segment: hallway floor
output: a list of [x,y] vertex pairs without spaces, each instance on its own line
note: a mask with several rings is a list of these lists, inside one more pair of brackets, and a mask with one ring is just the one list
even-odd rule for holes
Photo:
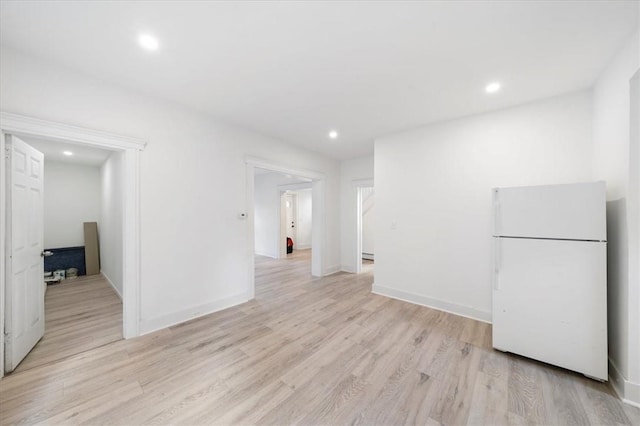
[[373,275],[337,273],[323,278],[311,278],[308,254],[299,253],[284,260],[256,257],[256,296],[255,300],[134,339],[117,341],[56,362],[13,374],[0,381],[0,417],[2,423],[97,424],[242,424],[283,425],[298,424],[427,425],[450,424],[628,425],[640,424],[640,410],[621,403],[607,384],[531,360],[491,349],[491,325],[370,293]]

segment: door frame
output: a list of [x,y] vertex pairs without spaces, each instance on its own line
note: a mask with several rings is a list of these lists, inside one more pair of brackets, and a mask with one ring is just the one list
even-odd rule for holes
[[[286,221],[283,217],[283,212],[285,212],[286,207],[285,203],[287,192],[312,189],[312,182],[302,183],[284,184],[278,186],[280,197],[279,224],[280,228],[279,232],[280,238],[278,242],[278,258],[287,258],[286,231]],[[295,222],[297,227],[299,220],[297,192],[296,192],[296,215]],[[312,200],[312,210],[313,208],[313,198]],[[312,228],[313,226],[313,218],[312,220]]]
[[249,267],[248,274],[249,287],[247,296],[249,300],[255,299],[255,221],[254,217],[255,205],[255,169],[258,168],[305,178],[311,180],[312,196],[312,253],[311,272],[312,276],[319,277],[326,275],[326,235],[325,231],[326,221],[325,201],[326,195],[326,177],[324,173],[294,167],[256,157],[246,156],[245,160],[246,168],[246,210],[245,214],[247,219],[247,258]]
[[[5,134],[29,136],[118,151],[123,153],[123,291],[123,338],[128,339],[139,335],[140,311],[140,293],[141,289],[140,274],[140,153],[146,147],[146,141],[136,138],[54,122],[6,112],[0,112],[0,152],[5,153]],[[3,267],[6,260],[5,246],[6,228],[4,212],[6,211],[6,180],[5,173],[0,173],[0,207],[3,213],[0,223],[0,257]],[[0,275],[0,329],[4,334],[5,308],[5,272]],[[4,337],[0,342],[0,377],[4,376]]]
[[358,179],[353,181],[356,192],[356,219],[355,223],[356,227],[355,268],[355,273],[359,275],[362,271],[362,228],[363,224],[362,215],[362,188],[374,187],[374,183],[373,179]]

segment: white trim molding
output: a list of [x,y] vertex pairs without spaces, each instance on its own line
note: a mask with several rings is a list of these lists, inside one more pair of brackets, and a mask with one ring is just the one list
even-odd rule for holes
[[342,272],[341,265],[332,265],[334,266],[329,266],[325,268],[325,271],[324,276],[327,276],[332,275],[336,273]]
[[353,179],[351,184],[355,187],[374,187],[374,179],[372,178],[361,178],[357,179]]
[[324,173],[306,169],[298,168],[275,162],[257,157],[250,156],[246,156],[245,159],[246,164],[254,167],[282,173],[313,180],[321,180],[327,178]]
[[65,124],[48,121],[16,114],[5,112],[0,112],[0,127],[4,132],[18,135],[22,134],[34,136],[40,136],[52,140],[67,142],[73,142],[117,150],[132,149],[144,150],[146,143],[144,140],[110,133],[98,130],[89,129]]
[[121,301],[124,300],[120,291],[106,274],[101,270],[100,273],[102,276],[108,283],[113,289]]
[[147,334],[178,324],[194,319],[244,303],[250,300],[248,293],[243,293],[193,307],[169,314],[142,321],[140,327],[141,335]]
[[122,260],[123,270],[123,335],[125,339],[138,336],[141,318],[141,230],[140,195],[140,151],[136,149],[126,149],[124,153],[123,182],[123,224],[122,228],[123,236],[123,256]]
[[634,383],[624,378],[611,358],[609,358],[609,381],[618,396],[624,403],[640,408],[640,383]]
[[269,253],[257,251],[255,251],[255,255],[266,257],[268,257],[272,259],[278,259],[278,257],[273,255],[273,253]]
[[374,283],[372,287],[372,293],[400,300],[419,305],[450,313],[456,315],[469,318],[487,323],[491,323],[492,317],[492,313],[488,311],[479,310],[472,307],[457,304],[425,296],[407,292],[387,287],[377,285]]
[[340,266],[340,270],[341,272],[350,273],[356,273],[356,272],[351,265],[341,264]]
[[283,191],[290,191],[305,190],[312,189],[312,182],[310,181],[308,182],[300,183],[286,184],[278,185],[278,190]]
[[6,255],[5,251],[6,241],[6,231],[5,233],[6,223],[5,215],[6,209],[6,178],[5,167],[6,163],[5,144],[5,133],[0,131],[0,152],[2,156],[0,160],[4,164],[0,173],[0,257],[0,265],[2,265],[2,272],[0,272],[0,359],[0,378],[4,377],[4,364],[5,352],[4,348],[5,312],[5,267]]
[[352,255],[354,260],[355,269],[354,273],[358,274],[362,273],[362,245],[363,223],[363,213],[362,209],[363,199],[362,194],[363,188],[374,187],[374,182],[373,178],[352,179],[352,191],[355,191],[355,198],[356,206],[355,211],[356,215],[355,220],[355,232],[356,240],[355,251]]
[[[4,151],[4,134],[31,136],[46,140],[60,141],[123,152],[124,157],[123,180],[123,289],[122,293],[123,303],[123,336],[128,339],[139,335],[140,331],[141,294],[140,219],[140,152],[146,147],[146,141],[132,137],[24,116],[7,112],[0,112],[0,128],[2,135],[0,139],[0,149]],[[6,202],[4,178],[2,176],[0,188],[0,206],[4,212]],[[0,327],[4,328],[4,302],[0,308]],[[4,220],[0,225],[0,236],[4,242],[6,233]],[[5,283],[3,273],[0,279],[0,294],[4,294]],[[3,339],[0,339],[0,352],[4,355]]]

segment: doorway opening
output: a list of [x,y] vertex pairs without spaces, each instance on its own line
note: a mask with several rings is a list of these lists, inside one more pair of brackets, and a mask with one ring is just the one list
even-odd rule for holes
[[254,218],[254,241],[255,253],[261,262],[265,258],[285,260],[296,259],[298,266],[308,269],[311,273],[313,216],[313,200],[311,179],[260,168],[256,168],[254,175],[254,208],[251,216]]
[[[256,255],[273,259],[287,259],[287,249],[291,250],[289,259],[305,255],[310,266],[310,276],[315,277],[324,276],[324,263],[325,245],[324,224],[325,176],[321,173],[287,166],[256,158],[246,158],[247,170],[247,205],[249,261],[249,280],[248,299],[255,298],[256,262]],[[287,238],[292,240],[288,247]],[[289,218],[286,217],[289,209]]]
[[361,253],[360,259],[361,263],[361,272],[369,272],[373,270],[373,266],[375,251],[374,228],[374,208],[375,204],[374,189],[371,185],[370,187],[363,187],[359,188],[360,196],[361,224],[359,236],[360,241]]
[[24,136],[19,139],[43,155],[43,214],[44,282],[45,328],[43,337],[13,371],[22,371],[65,358],[122,339],[122,191],[121,154],[115,151]]
[[[120,263],[120,269],[109,277],[113,283],[120,278],[122,302],[119,310],[122,324],[120,331],[113,334],[129,338],[137,336],[139,332],[140,253],[139,208],[139,153],[146,143],[137,139],[6,113],[0,113],[0,148],[6,155],[7,172],[0,175],[0,207],[9,214],[0,222],[0,257],[3,263],[3,272],[0,276],[0,324],[8,338],[0,340],[0,376],[13,370],[40,339],[44,333],[44,291],[44,213],[37,213],[43,209],[42,183],[44,179],[40,173],[40,201],[34,204],[24,203],[25,215],[11,214],[12,208],[20,203],[10,184],[12,177],[20,175],[19,161],[14,161],[10,151],[13,147],[11,139],[26,139],[35,144],[43,143],[42,147],[52,148],[57,144],[65,144],[74,148],[64,150],[81,152],[86,149],[109,151],[108,156],[114,161],[118,160],[120,172],[116,173],[111,170],[111,178],[119,178],[121,193],[118,207],[120,232],[115,232],[108,237],[119,238],[113,260]],[[23,241],[33,241],[28,252],[28,264],[35,265],[29,274],[22,274],[16,269],[12,271],[12,259],[22,256],[14,256],[14,251],[20,249],[20,244],[14,244],[13,232],[20,228],[27,229],[28,238]],[[15,290],[20,283],[28,279],[35,284],[30,287],[29,297],[39,302],[28,306]],[[33,154],[33,166],[28,170],[37,170],[43,167],[44,157],[39,151],[22,141],[21,147]],[[30,329],[29,338],[20,340],[29,323],[37,324]],[[23,223],[26,217],[39,225],[25,227]],[[111,285],[105,282],[105,289],[111,292]],[[107,248],[105,252],[115,252]]]
[[372,180],[356,181],[356,201],[357,205],[356,212],[356,251],[355,255],[356,261],[356,273],[373,273],[375,253],[374,222],[375,220],[375,194]]
[[275,259],[285,259],[296,250],[312,250],[312,183],[310,179],[264,169],[256,168],[254,176],[254,202],[253,213],[255,254]]
[[312,250],[313,212],[313,200],[311,187],[311,183],[280,185],[280,236],[279,240],[280,246],[280,258],[284,258],[300,250]]
[[296,250],[300,249],[297,236],[299,223],[298,222],[298,198],[296,192],[284,191],[281,196],[284,200],[284,209],[281,209],[280,216],[281,214],[281,221],[284,220],[284,226],[281,225],[281,230],[284,229],[284,238],[279,239],[285,241],[286,255],[292,254],[294,249]]

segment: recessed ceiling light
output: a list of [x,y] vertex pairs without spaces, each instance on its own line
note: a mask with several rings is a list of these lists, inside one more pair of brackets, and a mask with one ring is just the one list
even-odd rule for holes
[[333,139],[337,139],[338,135],[338,132],[334,130],[330,131],[328,135],[329,137],[329,138]]
[[500,90],[501,86],[502,85],[498,82],[492,82],[485,87],[485,91],[488,93],[494,93]]
[[153,36],[148,34],[141,34],[138,39],[138,41],[141,46],[142,47],[147,50],[154,51],[158,49],[159,47],[159,43],[157,39]]
[[73,154],[73,152],[69,151],[63,151],[63,154],[66,156],[72,156]]

